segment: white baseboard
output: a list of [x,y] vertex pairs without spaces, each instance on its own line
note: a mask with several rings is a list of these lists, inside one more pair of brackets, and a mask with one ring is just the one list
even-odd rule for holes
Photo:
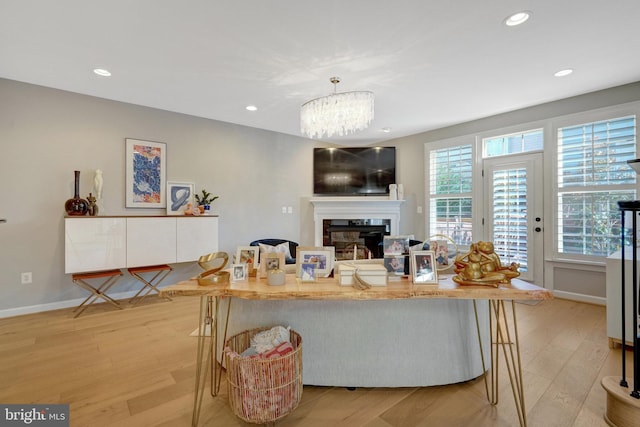
[[[36,313],[55,310],[79,306],[86,298],[77,298],[79,299],[68,300],[42,304],[0,310],[0,318],[4,318]],[[109,294],[110,297],[117,300],[128,299],[136,295],[137,290],[132,291]]]
[[606,298],[574,293],[565,291],[553,290],[554,296],[558,298],[564,299],[592,304],[606,306]]

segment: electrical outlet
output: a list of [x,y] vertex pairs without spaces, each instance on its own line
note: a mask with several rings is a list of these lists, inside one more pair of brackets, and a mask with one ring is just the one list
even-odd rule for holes
[[287,213],[287,209],[286,206],[282,206],[282,213],[285,214]]
[[418,214],[422,214],[423,210],[422,206],[418,206],[417,208],[417,212]]
[[290,207],[287,207],[287,212],[288,214],[292,214],[293,213],[292,206],[288,206]]
[[24,272],[22,273],[21,274],[21,283],[24,284],[31,284],[32,282],[32,272]]

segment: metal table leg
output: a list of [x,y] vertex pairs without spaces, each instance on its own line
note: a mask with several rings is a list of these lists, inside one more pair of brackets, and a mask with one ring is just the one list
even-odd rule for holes
[[[198,423],[209,369],[211,368],[211,380],[210,391],[211,395],[215,397],[219,392],[222,373],[222,364],[218,362],[219,358],[218,347],[218,322],[219,308],[221,297],[201,296],[199,323],[196,366],[194,403],[193,407],[192,422],[192,426],[196,427]],[[228,303],[226,319],[224,331],[223,344],[226,340],[228,323],[231,306],[231,298],[228,298]]]
[[[498,387],[499,362],[500,354],[499,347],[501,347],[504,356],[519,421],[521,427],[527,427],[521,359],[517,323],[515,302],[511,300],[511,322],[506,312],[503,300],[489,300],[489,310],[491,345],[491,388],[490,392],[486,376],[484,376],[485,386],[488,401],[493,405],[497,405],[499,400]],[[481,339],[477,311],[476,301],[474,299],[474,309],[483,369],[486,373],[484,354]],[[511,331],[510,322],[514,327]]]

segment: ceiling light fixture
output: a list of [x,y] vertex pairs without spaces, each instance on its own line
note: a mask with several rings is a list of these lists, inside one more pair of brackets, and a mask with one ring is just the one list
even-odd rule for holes
[[105,69],[97,68],[92,71],[95,73],[95,74],[103,77],[107,77],[111,76],[111,72]]
[[336,86],[341,80],[337,77],[331,77],[330,82],[334,84],[334,93],[330,95],[309,101],[302,105],[300,112],[301,132],[311,138],[324,136],[331,137],[335,134],[342,136],[366,129],[374,118],[374,93],[369,91],[360,91],[337,93]]
[[508,26],[516,26],[522,24],[527,21],[530,17],[531,16],[531,12],[527,11],[522,11],[511,15],[511,16],[505,19],[504,23]]
[[573,69],[564,69],[559,71],[558,71],[555,73],[554,74],[555,77],[563,77],[569,75],[573,73]]
[[552,74],[557,77],[562,77],[567,76],[572,73],[573,73],[573,70],[571,68],[567,68],[554,73]]
[[251,111],[257,111],[258,108],[254,105],[248,105],[247,107],[246,105],[246,110]]

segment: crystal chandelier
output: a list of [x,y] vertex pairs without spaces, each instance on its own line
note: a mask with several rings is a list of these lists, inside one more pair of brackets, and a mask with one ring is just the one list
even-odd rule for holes
[[331,77],[330,82],[334,84],[334,93],[330,95],[309,101],[302,105],[300,113],[301,132],[311,138],[327,136],[331,137],[335,134],[343,136],[365,129],[369,126],[374,116],[374,93],[369,91],[360,91],[337,93],[336,86],[341,80],[337,77]]

